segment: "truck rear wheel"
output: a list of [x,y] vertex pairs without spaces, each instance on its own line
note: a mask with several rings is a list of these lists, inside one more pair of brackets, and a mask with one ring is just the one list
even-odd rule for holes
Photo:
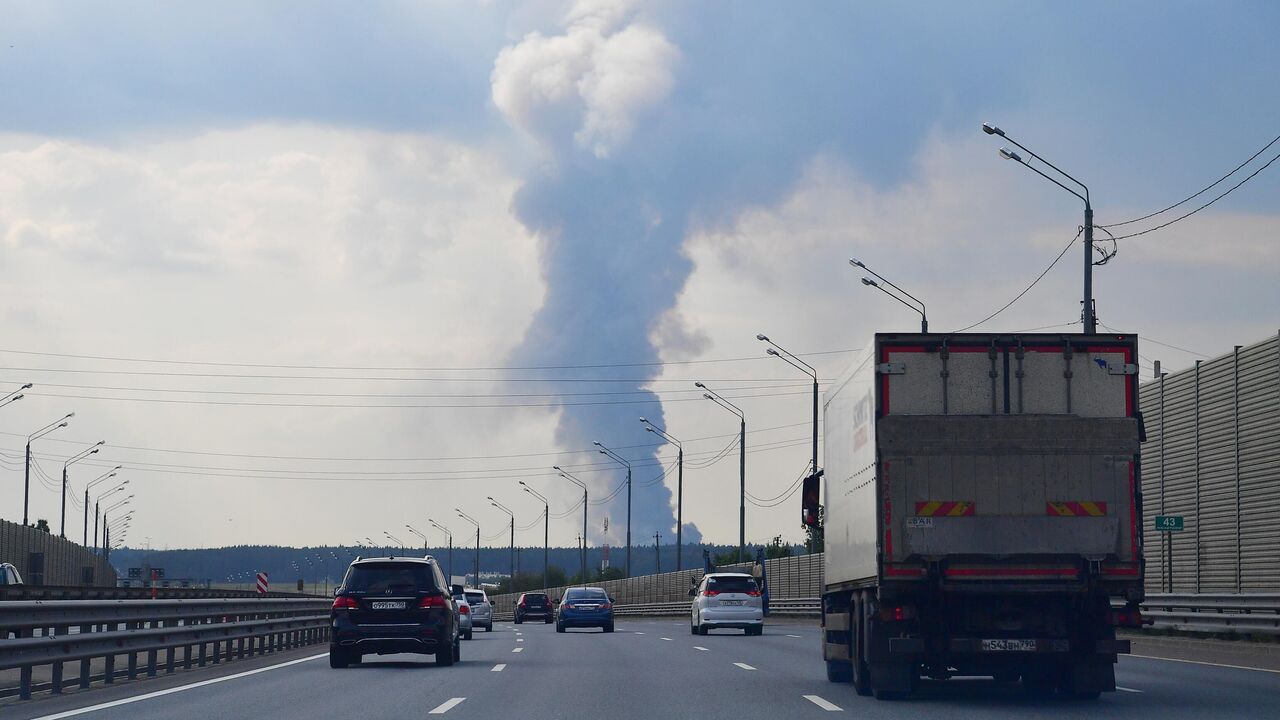
[[837,683],[846,683],[851,681],[853,672],[852,663],[835,660],[827,660],[826,665],[827,678],[830,682]]
[[870,672],[866,661],[865,644],[865,636],[866,630],[864,612],[864,602],[860,593],[856,598],[851,611],[851,623],[850,634],[852,662],[852,681],[857,694],[864,697],[871,695]]

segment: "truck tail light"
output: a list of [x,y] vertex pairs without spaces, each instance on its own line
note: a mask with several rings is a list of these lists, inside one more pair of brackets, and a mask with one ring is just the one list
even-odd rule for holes
[[345,609],[350,610],[358,609],[358,602],[353,598],[346,596],[340,596],[334,599],[332,607],[333,610]]
[[424,609],[427,608],[433,608],[437,607],[442,608],[447,607],[447,600],[441,595],[429,595],[421,599],[417,607]]
[[1110,618],[1112,626],[1131,628],[1140,628],[1147,624],[1152,624],[1154,620],[1143,619],[1139,608],[1125,608],[1112,610],[1110,613]]
[[880,620],[888,622],[901,622],[915,619],[917,615],[915,607],[909,606],[882,606],[879,611]]

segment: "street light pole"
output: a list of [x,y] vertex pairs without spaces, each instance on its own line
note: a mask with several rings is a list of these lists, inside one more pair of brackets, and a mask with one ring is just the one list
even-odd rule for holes
[[428,550],[428,540],[426,536],[422,533],[418,531],[411,526],[407,524],[404,526],[412,533],[422,539],[423,543],[423,547],[424,553]]
[[862,283],[867,286],[876,288],[915,311],[921,315],[921,333],[928,333],[927,310],[923,302],[873,270],[860,261],[851,257],[848,262],[852,266],[861,268],[873,275],[881,281],[899,292],[919,305],[918,308],[887,290],[878,283],[867,278],[862,278]]
[[26,396],[22,391],[33,387],[33,383],[26,383],[18,389],[11,392],[0,399],[0,408],[22,399]]
[[448,563],[450,579],[452,583],[452,565],[453,541],[452,534],[447,528],[428,517],[428,522],[435,527],[445,533],[448,539]]
[[677,491],[677,512],[676,533],[677,537],[676,570],[682,570],[682,502],[683,450],[682,443],[668,433],[664,429],[653,424],[642,416],[639,421],[645,425],[646,431],[655,433],[678,447],[677,465],[678,470]]
[[757,334],[757,339],[771,345],[765,353],[779,358],[801,371],[811,376],[813,380],[812,407],[812,449],[811,472],[816,473],[818,469],[818,453],[819,385],[818,376],[815,368],[780,346],[763,334]]
[[624,577],[630,577],[631,535],[632,483],[632,467],[629,462],[613,451],[604,446],[596,440],[593,444],[600,448],[599,452],[611,458],[626,468],[627,504],[626,552],[625,570]]
[[403,552],[406,549],[404,543],[394,536],[387,531],[384,531],[384,535],[393,542],[400,547]]
[[515,550],[514,538],[515,528],[515,524],[514,513],[507,507],[499,503],[490,496],[486,498],[491,502],[491,505],[509,515],[511,524],[510,555],[510,574],[513,592],[516,579]]
[[1075,196],[1084,203],[1084,248],[1083,252],[1084,266],[1083,297],[1082,304],[1083,334],[1096,334],[1096,315],[1094,311],[1092,294],[1093,268],[1092,250],[1093,246],[1093,211],[1088,187],[1083,183],[1007,135],[1002,129],[984,122],[981,129],[988,135],[998,135],[1024,151],[1031,157],[1043,163],[1084,190],[1083,195],[1033,166],[1016,153],[1002,147],[999,152],[1003,158],[1015,161]]
[[544,561],[543,584],[544,590],[549,586],[548,562],[549,554],[549,503],[547,499],[539,493],[528,486],[522,479],[519,483],[523,490],[544,503]]
[[700,382],[695,382],[695,386],[704,390],[704,398],[711,400],[721,407],[738,416],[740,420],[740,533],[737,561],[741,562],[745,552],[745,459],[746,437],[745,415],[742,410]]
[[84,514],[83,529],[82,546],[86,548],[88,547],[87,537],[88,513],[90,502],[90,489],[101,482],[116,476],[117,472],[123,466],[117,466],[105,474],[86,484],[84,492]]
[[480,524],[474,519],[464,513],[456,507],[455,510],[461,518],[473,524],[476,528],[476,542],[475,565],[474,571],[475,585],[477,588],[481,586],[479,574],[480,574]]
[[560,476],[576,484],[582,488],[584,493],[583,498],[583,531],[580,551],[581,561],[581,580],[584,584],[588,582],[587,573],[586,553],[588,518],[588,508],[589,504],[588,489],[586,483],[573,476],[559,466],[552,466],[560,475]]
[[[122,490],[130,481],[126,480],[115,487],[98,495],[94,503],[95,511],[95,541],[94,550],[96,554],[98,549],[99,527],[99,505],[103,498]],[[105,520],[105,511],[102,515],[103,519]],[[105,521],[103,527],[105,528]],[[102,544],[105,546],[105,542]]]
[[87,449],[65,461],[62,474],[61,497],[61,506],[60,537],[65,539],[66,506],[68,485],[68,469],[70,465],[82,460],[92,454],[99,452],[101,446],[105,444],[105,441],[100,441]]
[[31,444],[34,440],[68,425],[68,420],[74,416],[74,412],[68,414],[61,419],[44,427],[28,436],[26,444],[25,455],[24,488],[24,498],[23,521],[24,526],[29,524],[29,501],[30,473],[32,457]]

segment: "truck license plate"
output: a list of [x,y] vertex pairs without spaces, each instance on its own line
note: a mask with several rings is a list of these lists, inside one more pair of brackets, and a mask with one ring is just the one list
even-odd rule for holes
[[981,649],[985,652],[1034,652],[1037,648],[1037,642],[1033,639],[983,639],[981,642]]
[[407,604],[403,601],[375,601],[370,603],[373,610],[404,610]]

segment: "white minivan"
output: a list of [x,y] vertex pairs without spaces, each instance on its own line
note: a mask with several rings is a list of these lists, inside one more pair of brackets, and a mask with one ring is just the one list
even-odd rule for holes
[[701,581],[690,593],[693,598],[691,605],[691,634],[706,635],[709,630],[719,628],[731,628],[742,629],[748,635],[762,635],[764,622],[761,592],[754,576],[742,573],[712,573],[704,576]]

